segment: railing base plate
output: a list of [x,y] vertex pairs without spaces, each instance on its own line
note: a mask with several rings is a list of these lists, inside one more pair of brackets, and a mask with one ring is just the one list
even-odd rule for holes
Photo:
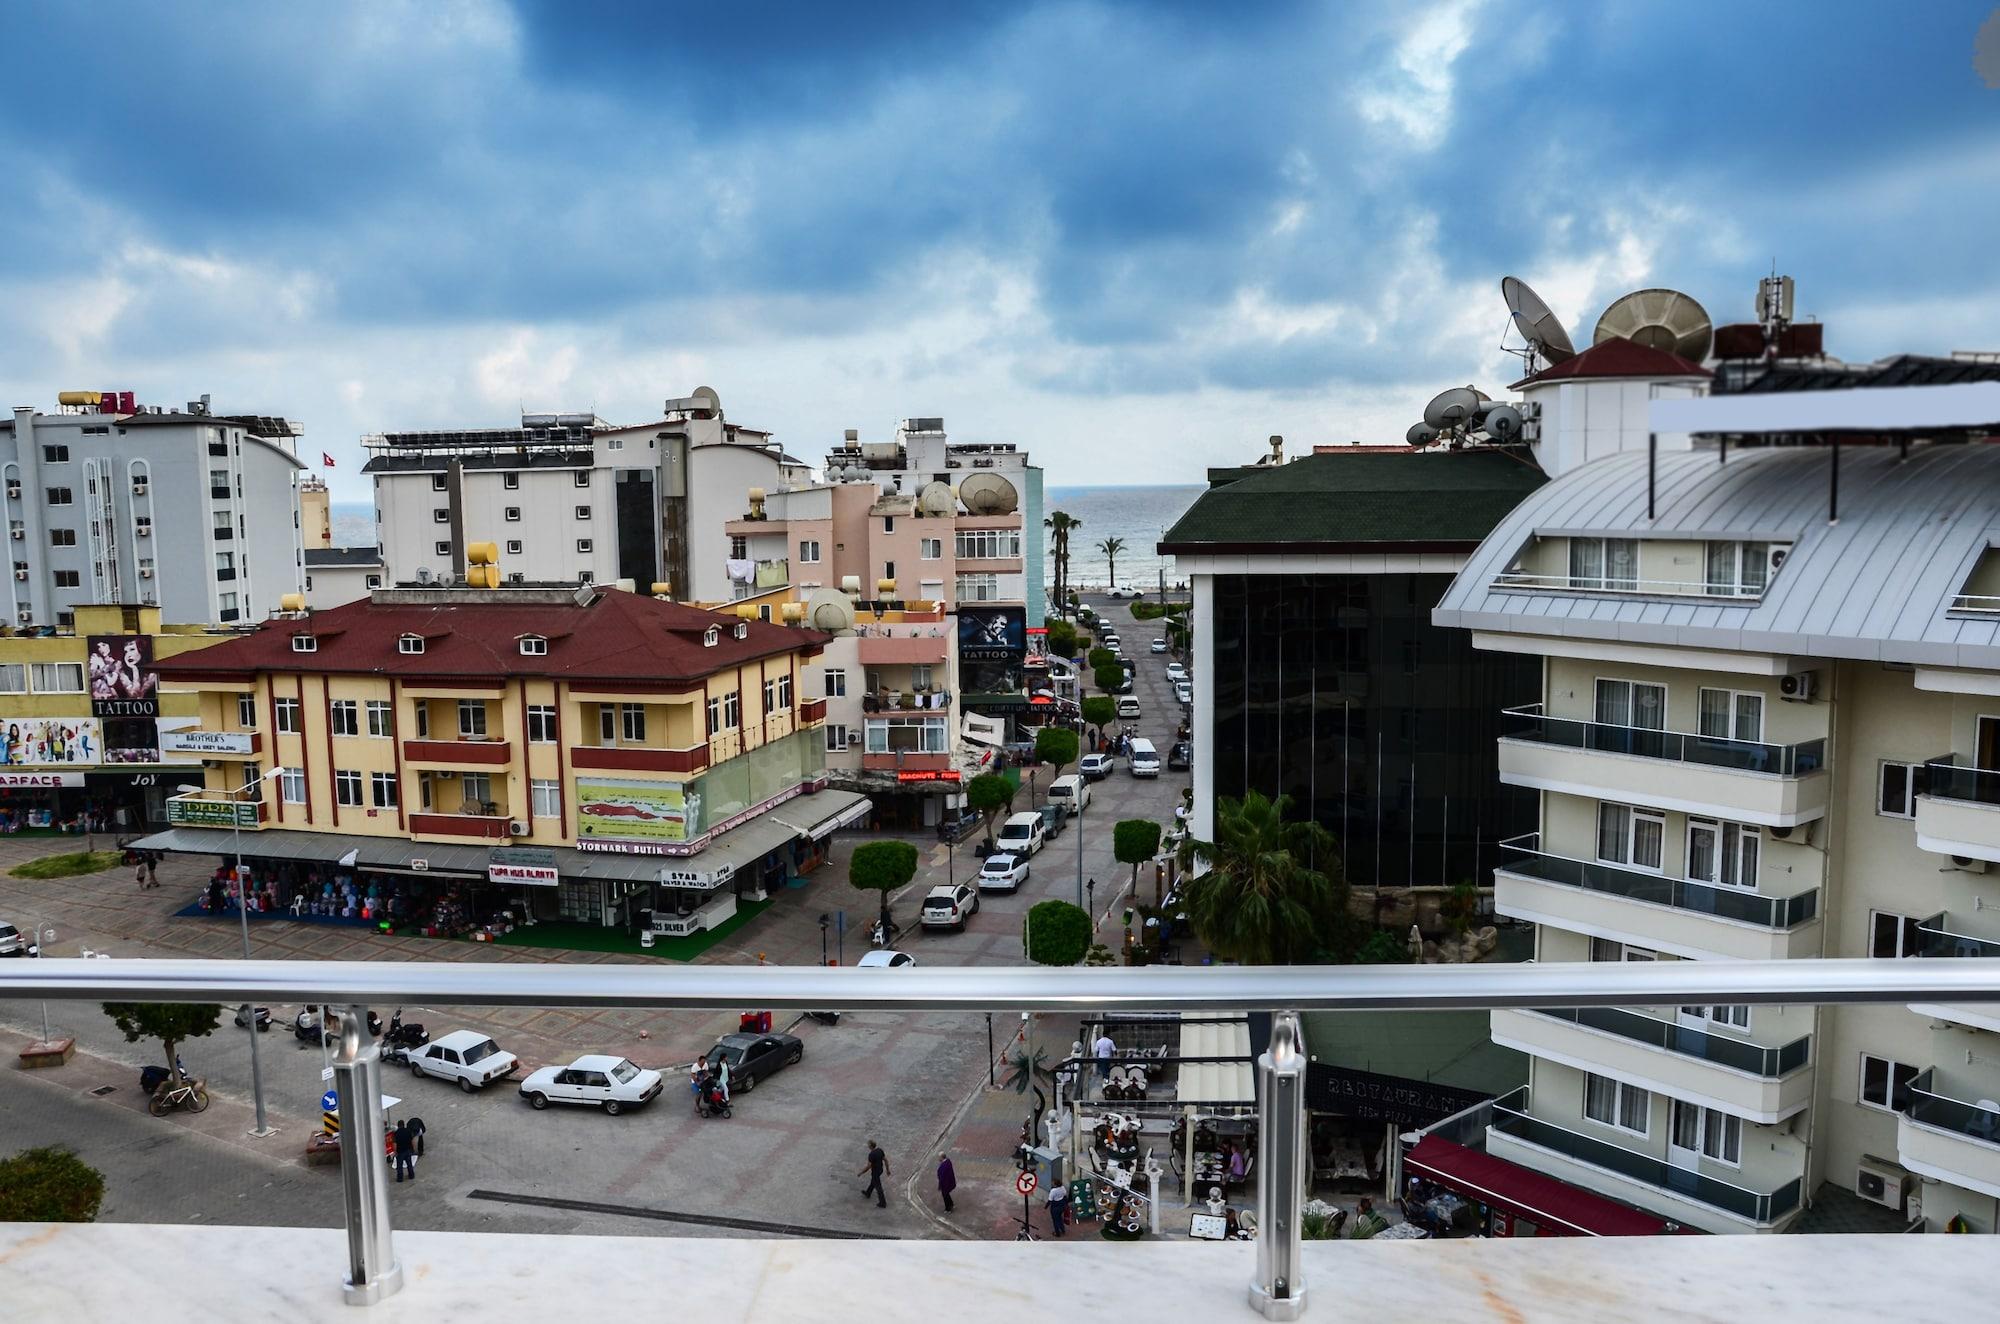
[[370,1306],[400,1291],[404,1285],[404,1275],[399,1261],[392,1264],[382,1273],[364,1285],[356,1286],[350,1278],[343,1281],[343,1297],[349,1306]]

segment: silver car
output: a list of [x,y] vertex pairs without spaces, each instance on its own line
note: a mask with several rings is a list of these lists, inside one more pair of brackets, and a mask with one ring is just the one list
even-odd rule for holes
[[14,925],[0,922],[0,956],[11,957],[26,956],[28,945],[27,940]]

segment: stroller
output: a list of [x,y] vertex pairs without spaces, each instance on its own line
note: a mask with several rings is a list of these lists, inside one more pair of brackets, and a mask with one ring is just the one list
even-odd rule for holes
[[729,1118],[733,1116],[730,1104],[722,1093],[719,1076],[712,1071],[702,1077],[695,1090],[695,1109],[698,1116],[705,1118],[716,1117]]

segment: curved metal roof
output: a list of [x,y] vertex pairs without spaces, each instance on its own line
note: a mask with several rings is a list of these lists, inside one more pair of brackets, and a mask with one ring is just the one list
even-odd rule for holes
[[[1822,447],[1730,450],[1724,463],[1713,449],[1658,456],[1655,519],[1647,519],[1645,453],[1620,454],[1579,467],[1529,496],[1481,544],[1433,612],[1439,626],[1699,648],[2000,669],[2000,619],[1949,611],[1979,555],[2000,540],[2000,445],[1914,447],[1906,460],[1888,447],[1846,447],[1840,455],[1840,521],[1827,523],[1830,451]],[[1663,538],[1791,541],[1792,551],[1760,599],[1740,602],[1492,588],[1493,582],[1537,532]]]

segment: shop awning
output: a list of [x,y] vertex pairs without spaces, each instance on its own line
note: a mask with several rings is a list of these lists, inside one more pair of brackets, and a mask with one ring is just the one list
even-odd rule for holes
[[[241,850],[246,857],[333,864],[351,852],[356,853],[356,867],[364,870],[486,878],[490,848],[413,842],[407,840],[276,829],[267,829],[241,835]],[[229,829],[176,827],[140,839],[132,843],[134,849],[225,856],[235,855],[238,836]],[[423,867],[413,867],[413,861],[423,861]]]
[[1521,1166],[1433,1135],[1426,1135],[1404,1159],[1405,1171],[1427,1177],[1479,1203],[1500,1206],[1543,1225],[1555,1225],[1580,1236],[1639,1236],[1667,1234],[1676,1230],[1658,1217],[1628,1207]]
[[[1252,1049],[1249,1025],[1244,1017],[1184,1015],[1181,1022],[1176,1091],[1176,1100],[1209,1104],[1254,1103],[1256,1098],[1252,1066]],[[1229,1060],[1189,1061],[1196,1058]]]
[[873,810],[872,801],[865,796],[851,791],[827,789],[783,803],[770,812],[769,816],[787,824],[816,841],[822,840],[839,829],[861,821]]

